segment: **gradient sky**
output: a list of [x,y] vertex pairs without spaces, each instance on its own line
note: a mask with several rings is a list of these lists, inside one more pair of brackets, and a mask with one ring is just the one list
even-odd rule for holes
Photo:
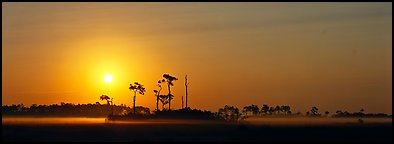
[[[181,96],[185,94],[184,75],[189,74],[189,107],[215,111],[227,104],[242,107],[249,104],[290,105],[293,112],[304,112],[317,105],[321,112],[328,110],[333,113],[337,110],[358,111],[363,107],[367,113],[376,111],[392,114],[392,3],[2,3],[2,104],[51,104],[63,102],[82,103],[94,103],[98,101],[101,94],[106,94],[114,98],[114,103],[132,106],[132,94],[128,88],[130,83],[137,81],[145,85],[148,92],[144,95],[137,95],[137,104],[155,109],[155,99],[153,91],[157,82],[165,72],[179,78],[171,90],[176,97],[172,102],[172,108],[181,108]],[[104,82],[104,74],[113,74],[113,81],[109,84]],[[167,89],[163,88],[163,94],[167,93]]]

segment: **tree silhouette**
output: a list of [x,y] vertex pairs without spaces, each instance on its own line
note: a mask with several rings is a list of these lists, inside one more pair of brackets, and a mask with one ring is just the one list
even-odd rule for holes
[[169,103],[168,101],[169,107],[169,109],[170,111],[171,101],[173,99],[173,95],[171,93],[170,86],[171,86],[175,85],[173,83],[173,81],[178,80],[177,78],[172,76],[168,74],[163,74],[163,76],[166,83],[167,81],[168,87],[168,97]]
[[243,107],[243,108],[242,112],[247,116],[249,114],[247,113],[251,111],[250,106],[247,106]]
[[138,91],[140,95],[141,94],[144,95],[145,91],[145,89],[142,84],[137,83],[139,82],[134,82],[134,84],[130,84],[130,85],[129,89],[134,92],[134,96],[133,103],[134,115],[136,112],[135,106],[136,98],[136,94]]
[[278,114],[280,113],[280,108],[281,110],[280,106],[276,106],[274,109],[274,113],[275,111],[277,115]]
[[280,109],[283,113],[283,114],[288,115],[286,114],[291,114],[290,108],[291,110],[290,106],[284,105],[285,106],[281,106]]
[[169,95],[159,95],[159,100],[162,104],[162,110],[164,110],[164,106],[169,103],[168,96]]
[[109,96],[105,95],[101,95],[100,98],[100,100],[106,100],[108,105],[111,105],[111,112],[112,110],[111,115],[113,115],[113,97],[112,100]]
[[270,107],[268,111],[270,115],[274,114],[275,110],[275,108],[274,107]]
[[246,105],[243,109],[243,111],[247,116],[248,112],[252,112],[253,115],[257,115],[259,113],[259,109],[257,105],[251,104],[253,105],[247,106]]
[[[188,82],[187,75],[185,77],[185,81],[186,93],[185,98],[186,96],[185,100],[186,98],[186,108],[188,108],[188,87],[190,83]],[[183,100],[183,99],[182,98],[182,100]]]
[[153,90],[155,94],[156,98],[156,111],[158,111],[159,110],[158,105],[160,99],[159,95],[160,97],[160,93],[162,89],[161,84],[163,81],[164,83],[164,78],[163,80],[159,80],[157,85],[159,88],[159,90]]
[[227,121],[234,121],[232,122],[238,121],[239,117],[240,119],[239,109],[233,106],[224,105],[226,106],[224,108],[220,108],[218,112],[219,117]]
[[268,114],[269,108],[270,107],[266,104],[263,104],[262,109],[261,107],[261,112],[264,114]]
[[325,111],[325,115],[328,116],[329,115],[329,111]]
[[311,115],[316,116],[320,115],[318,111],[318,109],[315,105],[314,107],[312,107],[311,111],[310,109]]

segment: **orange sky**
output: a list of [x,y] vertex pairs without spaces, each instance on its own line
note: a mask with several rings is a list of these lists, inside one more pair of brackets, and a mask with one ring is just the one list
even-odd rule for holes
[[[251,104],[290,105],[294,112],[304,112],[313,106],[333,112],[339,110],[357,111],[362,108],[369,112],[377,112],[392,113],[392,3],[386,3],[2,3],[2,104],[50,104],[63,102],[82,103],[96,103],[102,93],[114,98],[114,103],[132,105],[132,94],[128,88],[130,83],[136,81],[145,85],[148,92],[143,96],[137,95],[137,105],[149,106],[153,111],[155,104],[155,99],[153,91],[157,82],[165,72],[179,78],[172,89],[175,98],[172,102],[172,108],[181,108],[181,96],[185,94],[184,75],[189,74],[189,103],[190,107],[215,111],[226,104],[241,107]],[[105,83],[104,74],[113,74],[113,83]],[[163,93],[167,93],[167,89],[163,88]]]

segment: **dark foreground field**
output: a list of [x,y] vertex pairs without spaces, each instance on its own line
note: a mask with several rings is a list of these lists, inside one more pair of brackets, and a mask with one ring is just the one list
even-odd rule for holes
[[347,142],[392,142],[392,124],[376,125],[318,126],[269,126],[238,124],[212,124],[208,123],[204,124],[137,124],[133,125],[125,124],[108,124],[74,124],[66,125],[67,124],[42,125],[2,125],[2,141],[239,141],[246,142],[250,141],[271,142],[317,141],[330,142],[342,141]]

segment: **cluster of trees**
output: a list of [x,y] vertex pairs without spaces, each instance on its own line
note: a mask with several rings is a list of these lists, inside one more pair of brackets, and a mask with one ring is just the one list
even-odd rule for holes
[[[185,76],[186,98],[186,107],[183,107],[183,96],[182,99],[182,108],[177,110],[171,110],[171,100],[175,98],[171,93],[171,86],[174,86],[174,81],[178,80],[177,78],[168,74],[163,74],[163,78],[157,82],[157,89],[153,90],[156,98],[156,104],[155,115],[151,114],[150,109],[142,106],[136,106],[136,100],[137,94],[145,95],[146,90],[143,85],[137,82],[130,84],[129,90],[133,91],[133,108],[127,107],[124,105],[116,105],[113,103],[113,99],[106,95],[101,95],[99,99],[107,101],[107,105],[102,105],[98,102],[95,104],[79,104],[77,105],[69,103],[61,103],[61,105],[56,104],[52,105],[39,105],[33,104],[29,109],[22,104],[7,106],[2,106],[2,111],[4,115],[32,115],[55,116],[86,116],[99,117],[108,116],[109,112],[111,117],[125,117],[123,116],[150,118],[154,117],[159,118],[176,118],[211,119],[229,121],[237,121],[248,116],[292,116],[296,115],[301,116],[301,112],[293,113],[292,114],[291,107],[287,105],[275,106],[270,107],[266,104],[262,105],[261,109],[256,105],[253,104],[242,108],[242,113],[237,107],[225,105],[224,108],[220,108],[217,112],[213,113],[209,111],[205,111],[194,109],[193,110],[188,107],[187,96],[188,98],[187,90],[189,83],[187,80],[187,75]],[[365,114],[363,109],[359,112],[353,113],[338,111],[332,117],[392,117],[384,113],[375,114]],[[305,116],[320,117],[321,115],[318,108],[314,106],[310,111],[307,111]],[[168,94],[161,94],[163,84],[168,87]],[[329,112],[327,110],[324,114],[328,116]],[[161,111],[159,108],[159,103],[161,103]],[[168,109],[164,108],[168,103]]]
[[[278,106],[270,107],[265,104],[260,108],[256,105],[251,105],[243,107],[242,113],[237,107],[225,105],[224,107],[219,109],[218,112],[213,112],[202,110],[186,108],[175,110],[170,110],[156,111],[153,115],[148,107],[138,106],[134,108],[127,107],[123,104],[119,105],[114,105],[108,96],[103,95],[101,100],[107,100],[107,104],[101,104],[97,101],[96,104],[78,104],[66,103],[47,105],[40,105],[34,104],[29,107],[27,107],[22,104],[15,105],[15,104],[8,106],[9,105],[2,106],[2,114],[6,116],[51,116],[94,117],[106,117],[109,113],[120,116],[137,115],[148,118],[164,118],[187,119],[210,119],[228,121],[237,121],[248,116],[302,116],[321,117],[322,115],[317,107],[313,107],[303,115],[299,112],[294,114],[290,110],[290,106]],[[373,114],[375,113],[364,114],[364,109],[362,109],[358,112],[350,113],[350,112],[338,110],[332,117],[391,117],[393,116],[382,113]],[[329,112],[325,111],[324,116],[328,117]]]
[[[292,114],[290,106],[286,105],[278,106],[280,105],[270,107],[266,104],[263,104],[262,108],[261,106],[261,109],[256,105],[253,104],[248,106],[243,107],[243,112],[242,110],[244,116],[250,116],[250,115],[254,116],[271,115],[290,115]],[[300,113],[295,113],[298,114]]]
[[[166,110],[164,106],[168,104],[168,110],[171,110],[171,100],[173,100],[175,96],[171,94],[171,86],[174,86],[174,81],[178,80],[177,78],[168,74],[163,74],[163,79],[159,80],[158,79],[157,86],[159,88],[152,91],[155,93],[156,99],[156,107],[155,111],[160,111],[159,106],[159,102],[160,102],[162,106],[161,108],[162,110]],[[133,93],[133,110],[137,110],[136,109],[136,99],[137,93],[143,95],[144,95],[146,91],[145,86],[137,82],[132,83],[134,84],[130,84],[129,91],[130,89]],[[187,80],[187,76],[186,74],[185,78],[186,96],[186,107],[183,107],[183,95],[182,98],[182,109],[190,109],[187,105],[188,104],[187,97],[188,99],[188,94],[187,90],[189,83]],[[112,104],[112,99],[114,99],[106,95],[103,95],[99,98],[102,100],[107,100],[108,104]],[[168,94],[160,94],[162,87],[163,84],[166,84],[168,88]],[[133,114],[137,114],[137,112],[133,111]]]
[[[62,102],[61,104],[43,105],[32,104],[30,107],[27,107],[22,104],[14,105],[16,104],[2,106],[2,114],[9,116],[72,116],[77,117],[81,116],[86,117],[106,117],[109,113],[124,114],[128,113],[133,110],[125,105],[121,104],[122,105],[117,105],[101,104],[97,101],[96,104],[80,104],[64,103]],[[136,109],[142,109],[137,107]]]
[[[251,116],[297,116],[318,117],[329,117],[330,112],[325,110],[324,114],[321,114],[316,106],[313,106],[309,111],[305,112],[305,115],[303,115],[299,112],[295,113],[293,113],[292,114],[291,107],[287,105],[277,106],[273,106],[271,107],[264,103],[261,109],[256,105],[253,104],[248,106],[243,107],[242,113],[240,114],[239,113],[237,108],[235,107],[231,107],[226,105],[225,108],[223,108],[219,109],[219,112],[223,111],[226,109],[230,109],[234,111],[233,115],[241,115],[244,117]],[[385,117],[392,117],[392,115],[390,115],[382,113],[370,113],[366,114],[364,113],[364,109],[362,109],[358,112],[356,112],[350,113],[346,111],[342,112],[341,110],[335,111],[337,112],[330,117]]]
[[[157,83],[158,89],[153,90],[154,94],[155,92],[156,100],[156,111],[159,111],[159,102],[161,102],[162,106],[162,110],[164,110],[164,106],[168,104],[168,110],[172,109],[171,108],[171,101],[174,97],[175,96],[171,94],[171,86],[174,86],[174,81],[178,80],[177,78],[168,74],[163,74],[163,79],[159,80],[158,81]],[[136,99],[137,93],[143,95],[144,95],[146,91],[145,86],[137,82],[134,82],[132,85],[131,83],[129,89],[134,93],[133,102],[133,109],[135,109]],[[168,88],[168,93],[169,94],[165,95],[160,94],[160,93],[162,89],[162,84],[167,84]],[[186,74],[185,80],[186,80],[185,84],[186,88],[186,104],[187,102],[187,87],[189,83],[187,83],[187,76]],[[134,114],[136,114],[136,111],[133,111]]]
[[241,118],[241,114],[238,108],[234,106],[231,106],[225,105],[224,108],[220,108],[216,114],[215,113],[216,118],[221,120],[235,122],[233,121],[237,121]]
[[364,113],[364,109],[362,109],[358,112],[355,112],[351,113],[347,111],[342,112],[341,110],[336,111],[336,113],[331,116],[334,117],[361,117],[359,118],[364,117],[391,117],[393,116],[382,113],[370,113],[366,114]]
[[253,114],[258,114],[260,113],[262,115],[287,115],[292,114],[291,109],[291,107],[286,105],[278,106],[280,105],[278,105],[274,107],[270,107],[266,104],[263,104],[263,105],[260,112],[258,113],[254,112]]

